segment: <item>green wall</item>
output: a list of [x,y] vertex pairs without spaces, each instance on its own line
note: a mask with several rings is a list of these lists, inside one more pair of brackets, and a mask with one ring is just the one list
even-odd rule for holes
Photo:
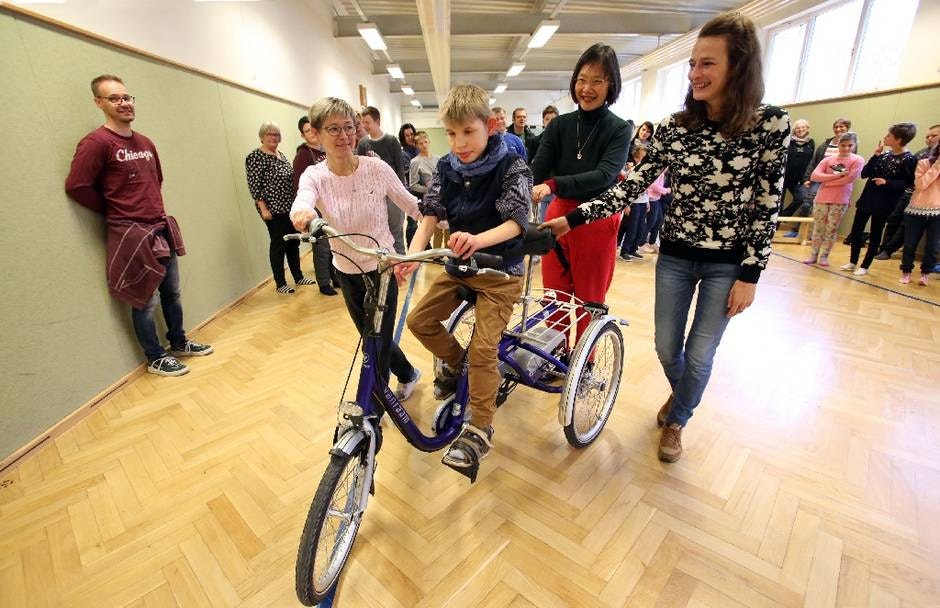
[[197,325],[269,276],[267,232],[255,211],[245,181],[244,156],[258,144],[257,131],[264,119],[279,123],[285,136],[282,150],[291,158],[299,137],[294,125],[305,109],[15,16],[0,9],[0,103],[6,140],[0,148],[0,180],[3,184],[4,228],[1,234],[6,292],[0,303],[0,400],[3,422],[0,428],[0,458],[7,457],[140,364],[143,357],[130,325],[129,308],[108,296],[105,279],[104,224],[102,218],[69,200],[62,189],[78,139],[102,124],[102,115],[92,102],[89,81],[100,73],[118,73],[138,100],[135,128],[153,140],[160,154],[165,178],[163,192],[168,212],[179,220],[189,253],[181,259],[181,278],[186,327]]
[[[859,154],[867,159],[871,156],[877,143],[887,132],[888,127],[899,122],[914,122],[918,128],[918,134],[908,147],[914,153],[925,146],[924,137],[929,126],[940,123],[940,84],[931,87],[874,94],[862,97],[792,105],[788,107],[791,123],[802,117],[811,123],[811,134],[818,146],[825,138],[833,136],[831,126],[836,118],[845,117],[852,121],[852,129],[859,137]],[[843,221],[841,231],[844,235],[849,231],[854,215],[854,204]],[[852,201],[857,200],[866,181],[859,179],[856,183]]]

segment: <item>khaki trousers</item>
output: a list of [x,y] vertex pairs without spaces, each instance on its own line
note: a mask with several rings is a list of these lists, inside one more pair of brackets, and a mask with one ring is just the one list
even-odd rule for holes
[[482,429],[491,425],[496,409],[495,399],[501,380],[497,367],[498,343],[511,317],[514,305],[521,294],[524,282],[524,277],[505,278],[492,276],[456,277],[444,272],[434,281],[426,294],[407,318],[408,327],[425,348],[452,367],[457,367],[463,355],[462,348],[454,337],[448,333],[443,324],[460,303],[457,293],[458,286],[465,285],[477,292],[475,311],[475,329],[468,349],[469,403],[472,424]]

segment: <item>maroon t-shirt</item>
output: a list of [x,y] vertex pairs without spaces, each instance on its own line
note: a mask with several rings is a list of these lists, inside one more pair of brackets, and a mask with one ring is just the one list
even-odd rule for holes
[[161,192],[162,172],[158,155],[153,142],[148,138],[136,132],[128,137],[122,136],[102,126],[84,137],[78,144],[65,185],[66,193],[80,204],[96,212],[105,214],[109,219],[124,219],[151,222],[158,220],[166,215]]

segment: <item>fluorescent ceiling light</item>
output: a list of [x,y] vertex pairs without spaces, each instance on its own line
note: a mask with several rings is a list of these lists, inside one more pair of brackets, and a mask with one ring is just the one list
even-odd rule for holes
[[398,79],[404,79],[404,74],[402,70],[398,64],[387,64],[386,68],[388,72],[393,78]]
[[489,101],[489,105],[495,105],[496,101],[496,99],[492,97],[490,97]]
[[411,105],[412,105],[419,108],[421,107],[421,104],[419,100],[415,99],[411,99],[410,101]]
[[[242,2],[254,2],[260,0],[192,0],[195,2],[223,2],[227,1]],[[42,1],[48,2],[51,0],[43,0]],[[59,0],[64,2],[65,0]]]
[[526,63],[516,62],[511,65],[511,66],[507,73],[507,77],[512,77],[516,76],[522,72],[526,66]]
[[496,86],[494,90],[494,94],[499,94],[503,92],[507,89],[507,84],[505,83],[501,83]]
[[528,44],[528,48],[540,48],[544,46],[549,39],[560,26],[560,20],[543,20],[532,37]]
[[401,86],[401,91],[407,95],[412,96],[414,95],[414,91],[412,87],[405,85]]
[[374,23],[369,22],[365,23],[357,24],[357,29],[360,35],[364,38],[368,45],[373,50],[386,50],[387,46],[379,31],[378,26]]

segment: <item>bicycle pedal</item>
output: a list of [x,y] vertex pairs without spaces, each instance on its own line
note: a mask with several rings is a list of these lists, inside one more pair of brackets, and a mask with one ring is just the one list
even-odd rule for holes
[[479,470],[479,463],[463,466],[447,461],[446,456],[441,460],[442,464],[468,478],[471,484],[475,483]]

